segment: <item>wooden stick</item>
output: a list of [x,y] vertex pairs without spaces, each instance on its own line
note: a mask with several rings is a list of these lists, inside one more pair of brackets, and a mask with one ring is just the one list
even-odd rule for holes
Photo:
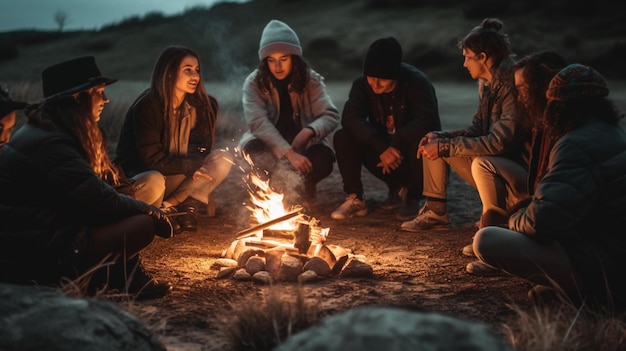
[[248,237],[254,236],[253,232],[254,233],[260,231],[273,225],[285,221],[301,214],[303,208],[299,208],[295,210],[282,216],[264,223],[260,224],[244,230],[237,233],[237,239],[242,239]]

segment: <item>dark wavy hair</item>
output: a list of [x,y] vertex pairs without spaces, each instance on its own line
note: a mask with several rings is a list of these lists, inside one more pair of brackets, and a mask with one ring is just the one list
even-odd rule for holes
[[[305,89],[310,77],[309,66],[299,55],[291,55],[292,65],[292,70],[290,74],[291,80],[291,89],[296,92],[301,93]],[[268,66],[267,58],[265,58],[259,62],[258,72],[255,78],[258,87],[262,90],[269,90],[271,85],[271,80],[273,76]]]
[[546,50],[530,54],[515,62],[512,68],[515,72],[523,68],[522,75],[527,86],[527,99],[521,101],[518,97],[517,102],[520,110],[525,112],[524,124],[529,128],[536,128],[541,122],[544,110],[547,104],[546,91],[552,78],[563,68],[567,65],[566,60],[558,53],[550,50]]
[[458,41],[457,46],[461,49],[469,49],[477,54],[484,52],[488,58],[492,58],[496,68],[506,58],[512,54],[510,41],[508,35],[500,32],[503,27],[503,22],[496,18],[487,18],[482,21],[480,25],[475,27],[464,37]]
[[591,118],[600,120],[610,125],[617,125],[624,115],[614,104],[613,102],[605,97],[595,96],[597,97],[578,98],[565,101],[560,101],[554,100],[548,101],[543,117],[543,121],[544,135],[552,140],[558,140],[568,132],[581,126],[583,122]]

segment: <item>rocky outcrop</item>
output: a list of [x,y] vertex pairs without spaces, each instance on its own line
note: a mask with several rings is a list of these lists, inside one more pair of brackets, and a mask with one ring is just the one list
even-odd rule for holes
[[493,333],[485,324],[472,322],[433,312],[420,312],[388,307],[358,307],[330,317],[318,325],[305,330],[291,337],[273,351],[314,351],[318,350],[333,351],[378,351],[383,350],[394,351],[405,350],[420,351],[443,350],[486,351],[511,351],[510,346],[497,337]]
[[79,351],[166,351],[165,346],[137,319],[116,305],[107,301],[90,298],[76,298],[70,297],[55,289],[42,287],[0,284],[0,350],[41,351]]

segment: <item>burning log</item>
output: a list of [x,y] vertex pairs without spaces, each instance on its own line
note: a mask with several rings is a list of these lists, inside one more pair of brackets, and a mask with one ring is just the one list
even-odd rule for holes
[[[350,251],[335,245],[325,244],[330,229],[321,227],[319,221],[302,213],[302,206],[290,211],[282,211],[282,195],[274,193],[251,194],[251,200],[257,207],[248,207],[251,211],[251,219],[256,223],[263,221],[237,233],[236,238],[222,254],[222,259],[227,260],[218,265],[220,270],[218,274],[219,279],[231,274],[234,280],[251,280],[264,284],[270,284],[273,280],[304,283],[315,281],[320,278],[339,277],[371,276],[372,268],[352,254]],[[258,189],[270,191],[269,184],[253,177]]]

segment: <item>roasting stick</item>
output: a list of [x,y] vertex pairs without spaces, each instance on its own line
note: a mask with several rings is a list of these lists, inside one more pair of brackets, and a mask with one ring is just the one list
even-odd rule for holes
[[269,221],[264,223],[262,223],[244,230],[237,233],[237,239],[241,239],[254,236],[256,232],[261,231],[275,224],[285,221],[301,214],[303,208],[299,208],[295,210],[282,216]]

